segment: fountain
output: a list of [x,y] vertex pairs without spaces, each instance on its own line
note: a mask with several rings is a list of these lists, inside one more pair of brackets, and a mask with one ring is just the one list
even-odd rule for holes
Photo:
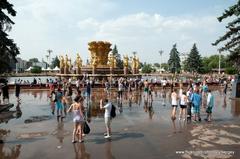
[[124,56],[123,62],[124,68],[118,68],[116,64],[117,64],[117,60],[115,56],[111,53],[109,52],[113,49],[111,49],[111,43],[102,41],[93,41],[88,43],[88,49],[90,53],[90,62],[85,65],[83,65],[82,60],[79,54],[78,53],[73,67],[72,63],[71,65],[71,60],[66,54],[64,59],[63,55],[59,57],[60,61],[60,73],[56,75],[63,77],[83,77],[81,76],[86,75],[89,77],[112,77],[117,76],[115,77],[122,76],[139,76],[139,58],[137,58],[135,52],[133,57],[131,58],[132,60],[131,69],[129,65],[129,60],[128,55]]

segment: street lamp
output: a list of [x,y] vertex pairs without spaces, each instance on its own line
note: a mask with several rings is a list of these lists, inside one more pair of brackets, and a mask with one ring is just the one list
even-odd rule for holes
[[49,60],[48,61],[50,67],[50,65],[51,53],[54,52],[50,49],[48,49],[47,52],[48,52],[48,56]]
[[161,74],[162,66],[161,68],[162,59],[161,61],[162,58],[163,50],[160,50],[159,53],[161,58],[160,61],[160,72]]
[[219,68],[218,73],[220,76],[221,72],[221,52],[219,50]]

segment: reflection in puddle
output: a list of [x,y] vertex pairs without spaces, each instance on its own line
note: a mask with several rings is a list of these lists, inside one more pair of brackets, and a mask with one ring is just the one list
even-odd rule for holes
[[115,158],[112,153],[112,152],[111,148],[112,150],[111,141],[109,141],[105,143],[105,158],[108,159],[114,159]]
[[56,137],[59,141],[60,145],[62,145],[65,135],[66,136],[70,134],[70,132],[64,129],[64,122],[59,122],[57,123],[57,127],[51,134],[55,136],[56,136]]
[[233,116],[240,116],[240,100],[239,100],[235,99],[237,100],[232,100],[231,103],[231,111]]
[[6,159],[4,158],[14,159],[18,158],[20,154],[21,145],[20,144],[13,146],[5,146],[4,140],[6,136],[7,137],[10,133],[10,130],[8,130],[0,129],[0,158],[3,159],[1,158]]
[[21,146],[20,144],[14,146],[8,147],[4,146],[4,144],[0,144],[0,158],[7,159],[17,159],[19,157],[21,150],[20,152]]
[[19,101],[16,106],[16,110],[15,111],[11,111],[1,112],[0,115],[0,124],[3,123],[8,123],[9,120],[16,118],[20,118],[22,116],[22,112],[20,106],[21,103]]
[[[138,130],[137,125],[139,121],[147,120],[153,122],[152,119],[164,118],[163,122],[168,124],[170,131],[174,132],[171,136],[175,136],[187,133],[190,134],[188,142],[193,148],[211,148],[212,153],[219,147],[215,148],[216,145],[224,146],[235,145],[240,146],[240,138],[238,134],[231,133],[226,130],[220,130],[223,129],[239,129],[239,125],[230,124],[217,127],[213,125],[206,126],[204,123],[201,123],[189,132],[186,122],[175,120],[170,122],[169,111],[171,108],[169,100],[170,90],[161,90],[156,92],[152,102],[145,102],[141,91],[134,91],[129,94],[129,92],[124,92],[124,97],[121,101],[117,99],[117,93],[112,91],[110,98],[114,105],[118,107],[121,114],[119,119],[113,121],[121,123],[115,127],[119,126],[122,130],[121,126],[127,127],[130,122],[134,129]],[[20,108],[20,103],[16,106],[16,110],[7,112],[0,115],[0,122],[7,122],[12,119],[21,117],[25,123],[40,122],[52,119],[53,117],[50,111],[52,106],[45,104],[50,102],[48,97],[47,99],[47,92],[39,92],[35,91],[33,94],[34,98],[29,91],[26,100],[26,106]],[[69,121],[68,115],[62,122],[55,122],[53,131],[49,133],[48,130],[39,130],[42,132],[31,132],[31,124],[22,124],[28,127],[28,133],[19,133],[15,136],[17,139],[30,141],[26,139],[42,138],[45,139],[49,137],[54,138],[57,143],[57,148],[63,148],[63,145],[67,145],[69,141],[65,141],[67,136],[71,136],[71,129],[67,130]],[[216,119],[214,123],[223,122],[227,119],[232,120],[232,116],[240,116],[240,101],[234,100],[231,101],[231,107],[227,104],[229,101],[228,96],[226,99],[219,96],[218,92],[214,92],[216,96],[215,97],[218,101],[215,111],[216,111]],[[144,137],[145,133],[137,133],[132,132],[128,133],[116,133],[110,143],[103,138],[86,140],[95,144],[104,144],[104,152],[105,158],[114,158],[112,151],[112,142],[120,141],[124,139],[131,142],[135,138]],[[103,117],[104,111],[99,109],[99,100],[104,97],[106,97],[106,92],[96,90],[92,95],[90,101],[85,103],[85,113],[86,119],[94,125],[95,123],[95,117]],[[21,145],[8,145],[6,141],[3,145],[6,136],[10,135],[10,129],[16,131],[9,122],[6,130],[0,130],[0,159],[3,155],[6,158],[16,158],[19,156]],[[87,143],[78,143],[73,145],[76,157],[77,158],[89,158],[91,157],[87,150],[91,151],[90,147],[86,150]],[[227,114],[222,118],[219,114],[221,113]],[[203,157],[211,157],[210,153]],[[123,130],[128,132],[128,127]],[[138,118],[138,120],[131,120],[134,118]],[[194,158],[191,154],[187,154],[191,157]],[[24,117],[21,116],[23,111]],[[41,104],[37,103],[41,100]],[[196,156],[198,157],[202,157],[201,155]],[[42,125],[46,126],[44,122]],[[11,131],[12,137],[14,135]],[[36,111],[39,114],[35,114]],[[90,139],[93,136],[89,136]]]
[[79,159],[78,158],[90,159],[90,154],[86,152],[85,144],[83,143],[76,143],[78,144],[73,144],[74,149],[75,153],[75,158]]

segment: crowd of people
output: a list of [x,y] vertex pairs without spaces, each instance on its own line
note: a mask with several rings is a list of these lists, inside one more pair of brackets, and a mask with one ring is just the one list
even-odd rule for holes
[[[51,106],[52,114],[57,116],[57,121],[61,123],[68,113],[72,112],[74,126],[73,131],[72,142],[75,143],[76,141],[83,142],[84,133],[83,131],[84,125],[88,119],[86,114],[87,108],[91,100],[92,89],[94,88],[97,81],[88,79],[78,79],[74,81],[70,78],[69,79],[57,80],[47,80],[46,86],[50,89],[49,94],[49,98],[51,102]],[[167,105],[166,96],[167,96],[166,91],[169,86],[171,91],[170,95],[172,110],[170,115],[172,120],[176,120],[178,114],[178,120],[200,122],[201,120],[201,113],[205,111],[207,114],[205,121],[212,122],[212,110],[214,106],[214,97],[210,89],[207,84],[207,80],[205,79],[201,82],[193,83],[195,82],[189,83],[188,87],[184,87],[181,83],[177,88],[173,82],[169,83],[168,79],[162,79],[160,87],[163,101],[162,103],[163,107]],[[132,104],[133,91],[140,90],[137,92],[143,92],[143,95],[139,94],[141,100],[143,96],[144,101],[144,110],[149,113],[151,119],[154,112],[153,111],[152,103],[154,99],[154,93],[157,94],[156,89],[159,89],[158,85],[151,80],[144,80],[137,78],[126,78],[120,77],[110,81],[106,79],[101,80],[104,87],[105,97],[99,101],[99,108],[105,110],[104,116],[106,131],[104,134],[105,139],[111,138],[111,122],[112,120],[111,111],[114,106],[111,100],[111,91],[117,92],[117,103],[119,112],[122,113],[122,105],[125,93],[127,97],[130,108]],[[20,92],[21,80],[17,80],[15,83],[15,93],[18,103],[20,100]],[[2,89],[4,100],[9,99],[7,83]],[[231,83],[232,79],[222,83],[224,87],[223,91],[226,95],[228,87],[228,83]]]
[[194,83],[188,86],[186,90],[184,90],[181,84],[179,90],[173,89],[172,93],[171,94],[171,98],[172,110],[171,119],[174,120],[176,119],[176,115],[177,107],[180,106],[179,119],[180,120],[187,120],[185,119],[191,120],[193,116],[193,122],[201,121],[201,109],[205,110],[207,114],[207,118],[205,120],[209,122],[211,121],[212,115],[212,109],[214,105],[214,97],[211,92],[211,89],[209,89],[207,83],[206,85],[206,81],[202,81],[204,82],[199,85],[200,84],[194,84]]

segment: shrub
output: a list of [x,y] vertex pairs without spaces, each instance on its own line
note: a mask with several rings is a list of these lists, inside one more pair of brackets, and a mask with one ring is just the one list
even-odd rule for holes
[[236,74],[237,74],[237,70],[236,69],[232,67],[229,67],[225,69],[225,71],[226,73],[231,75]]
[[31,73],[41,73],[42,69],[41,71],[41,67],[37,66],[33,66],[32,70],[31,68]]

